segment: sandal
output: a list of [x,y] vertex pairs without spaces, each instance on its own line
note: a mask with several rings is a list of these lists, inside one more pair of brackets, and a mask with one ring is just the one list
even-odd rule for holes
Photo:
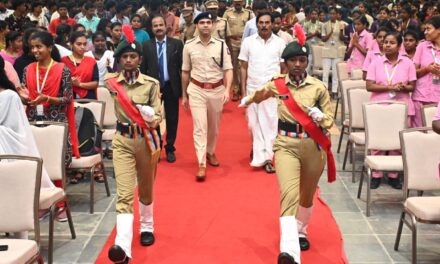
[[275,173],[275,168],[274,170],[273,165],[271,161],[268,161],[264,166],[265,171],[270,174]]
[[84,173],[80,172],[77,172],[75,175],[70,178],[70,182],[71,184],[75,184],[80,183],[78,182],[84,179]]
[[96,174],[95,172],[94,179],[95,181],[99,183],[103,183],[104,181],[104,177],[102,172],[97,172]]

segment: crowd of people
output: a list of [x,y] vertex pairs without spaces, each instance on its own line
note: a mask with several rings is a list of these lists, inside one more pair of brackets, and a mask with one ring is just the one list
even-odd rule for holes
[[[228,100],[240,101],[239,107],[245,107],[252,143],[250,166],[262,168],[268,173],[277,173],[281,196],[281,243],[278,263],[300,263],[300,250],[308,250],[307,228],[313,206],[313,193],[327,161],[329,181],[335,180],[334,161],[326,131],[334,125],[331,102],[341,96],[336,64],[346,60],[349,79],[364,79],[372,101],[387,100],[404,101],[408,107],[408,127],[422,127],[422,106],[440,103],[440,5],[435,1],[420,0],[376,1],[319,0],[313,1],[218,0],[194,1],[131,0],[125,1],[103,0],[90,1],[51,0],[0,0],[0,76],[0,114],[0,154],[36,155],[35,144],[25,145],[33,139],[24,120],[10,117],[19,112],[30,121],[48,120],[68,123],[69,130],[65,167],[69,167],[72,160],[81,156],[75,123],[74,99],[98,99],[97,87],[107,87],[115,101],[116,133],[105,154],[114,163],[117,187],[117,233],[115,244],[109,251],[109,258],[116,263],[127,263],[131,257],[134,188],[136,181],[143,187],[139,189],[141,232],[141,245],[148,246],[154,243],[153,226],[153,185],[161,149],[165,149],[166,162],[176,162],[175,143],[178,134],[179,105],[192,113],[194,146],[198,165],[195,175],[198,182],[206,181],[207,165],[220,166],[215,153],[223,106]],[[314,46],[322,46],[322,79],[313,76],[315,55],[311,52]],[[391,171],[388,182],[394,189],[401,189],[402,185],[397,173]],[[370,188],[379,188],[383,174],[374,171]],[[75,184],[83,178],[82,172],[70,175],[70,183]],[[162,140],[159,125],[163,117],[166,124],[166,138]],[[60,204],[58,219],[65,222],[66,217]],[[102,175],[95,174],[95,180],[102,183]],[[54,186],[47,178],[43,187]],[[387,154],[400,154],[399,149]],[[433,130],[440,130],[438,121]],[[24,129],[13,131],[18,125]],[[161,113],[161,103],[166,113]]]

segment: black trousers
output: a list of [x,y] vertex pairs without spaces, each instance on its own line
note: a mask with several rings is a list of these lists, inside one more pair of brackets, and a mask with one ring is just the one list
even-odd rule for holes
[[[164,103],[166,127],[167,131],[166,136],[166,141],[165,150],[168,154],[168,152],[174,152],[175,148],[174,146],[177,134],[178,123],[179,111],[179,98],[174,95],[169,82],[166,82],[163,88],[161,86],[162,100]],[[160,130],[160,127],[158,127],[157,130],[160,137],[161,149],[163,146],[163,141]]]

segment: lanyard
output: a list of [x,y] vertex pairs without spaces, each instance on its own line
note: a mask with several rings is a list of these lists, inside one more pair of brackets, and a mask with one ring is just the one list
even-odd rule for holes
[[73,62],[75,67],[78,67],[78,63],[76,61],[75,57],[72,55],[69,56],[69,57],[72,62]]
[[385,71],[388,85],[391,85],[392,84],[392,80],[396,72],[398,66],[398,62],[394,67],[392,71],[391,76],[389,74],[388,68],[386,64],[384,65],[385,67]]
[[44,88],[46,80],[47,80],[48,74],[53,64],[54,60],[52,58],[51,61],[48,67],[46,72],[42,83],[40,88],[40,83],[39,68],[39,64],[37,61],[36,73],[36,77],[37,89],[38,93],[41,93]]
[[434,48],[431,48],[432,55],[435,63],[438,64],[439,64],[436,54],[436,51],[435,53]]

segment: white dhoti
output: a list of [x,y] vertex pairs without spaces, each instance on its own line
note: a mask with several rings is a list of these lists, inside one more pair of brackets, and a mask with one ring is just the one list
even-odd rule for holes
[[[258,104],[250,104],[247,109],[248,125],[251,131],[253,140],[253,158],[250,165],[254,167],[260,167],[265,165],[267,161],[272,161],[274,153],[272,148],[277,134],[278,119],[277,112],[277,102],[275,98],[271,98]],[[246,93],[250,94],[253,90],[248,88]]]

